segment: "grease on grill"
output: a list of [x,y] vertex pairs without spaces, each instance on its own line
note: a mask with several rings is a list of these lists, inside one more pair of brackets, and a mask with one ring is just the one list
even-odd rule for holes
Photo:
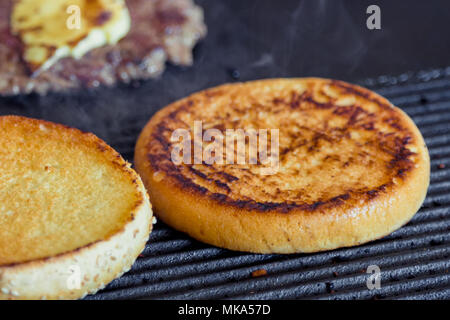
[[266,276],[268,273],[266,269],[260,269],[253,271],[251,274],[252,277],[254,278],[259,277]]

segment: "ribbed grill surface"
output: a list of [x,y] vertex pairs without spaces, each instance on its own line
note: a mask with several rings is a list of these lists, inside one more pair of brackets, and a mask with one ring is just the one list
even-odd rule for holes
[[[119,299],[142,298],[183,299],[290,299],[294,298],[321,299],[378,299],[387,298],[410,299],[435,299],[450,298],[450,189],[450,67],[445,69],[408,73],[393,77],[387,76],[364,80],[359,83],[380,93],[411,116],[424,135],[431,157],[431,183],[427,197],[419,213],[405,227],[382,239],[361,246],[314,254],[278,255],[262,255],[234,252],[213,247],[200,243],[158,222],[155,227],[148,245],[129,273],[107,285],[106,289],[86,299]],[[123,130],[112,145],[128,159],[132,161],[134,144],[138,134],[147,119],[141,119]],[[369,276],[366,272],[368,265],[378,265],[381,269],[381,289],[368,290],[366,284]],[[263,268],[269,273],[265,276],[253,278],[251,272]]]

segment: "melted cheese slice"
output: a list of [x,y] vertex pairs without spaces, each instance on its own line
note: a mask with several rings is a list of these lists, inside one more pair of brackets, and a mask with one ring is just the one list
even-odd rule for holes
[[128,33],[130,26],[130,16],[124,0],[20,0],[15,2],[11,18],[11,28],[13,33],[21,38],[24,45],[23,58],[33,73],[39,70],[45,70],[61,58],[70,56],[77,59],[81,58],[84,54],[93,49],[108,44],[115,44]]

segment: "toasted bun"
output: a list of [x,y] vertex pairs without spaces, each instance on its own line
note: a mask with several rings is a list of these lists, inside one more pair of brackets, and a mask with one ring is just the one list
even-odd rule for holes
[[[157,214],[163,221],[201,241],[229,249],[262,253],[287,253],[320,251],[361,244],[385,236],[409,221],[424,200],[429,182],[429,156],[423,139],[418,129],[409,117],[382,97],[364,88],[339,81],[313,78],[299,79],[276,79],[224,85],[197,93],[172,104],[155,114],[141,134],[136,146],[135,161],[137,171],[141,174]],[[269,176],[261,174],[262,164],[176,164],[171,161],[171,154],[179,140],[173,141],[172,132],[180,127],[193,131],[194,121],[202,121],[203,129],[215,128],[222,132],[228,129],[279,129],[279,169]]]
[[0,120],[0,299],[66,299],[79,298],[102,288],[108,283],[128,270],[144,247],[151,230],[152,211],[145,189],[139,177],[120,155],[95,135],[49,122],[13,116],[2,116]]

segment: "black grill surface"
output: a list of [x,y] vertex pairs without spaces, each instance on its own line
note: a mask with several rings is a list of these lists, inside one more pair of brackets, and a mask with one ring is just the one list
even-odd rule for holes
[[[354,81],[383,95],[410,115],[418,126],[426,140],[431,159],[431,183],[423,206],[410,223],[385,238],[360,246],[313,254],[277,255],[261,255],[230,251],[202,244],[174,230],[160,222],[156,224],[147,246],[130,271],[108,285],[105,289],[85,299],[327,299],[450,299],[450,177],[450,67],[438,69],[406,73],[396,76],[385,76]],[[170,67],[162,79],[129,86],[121,86],[71,94],[51,94],[45,97],[33,96],[0,99],[0,114],[17,114],[50,120],[93,132],[110,144],[129,161],[133,160],[135,142],[140,131],[153,113],[166,104],[199,89],[194,83],[183,78],[195,75]],[[366,283],[369,276],[366,272],[369,265],[378,265],[381,270],[381,289],[368,290]],[[252,278],[252,272],[264,268],[268,275]]]
[[[380,93],[411,116],[424,136],[431,156],[431,182],[426,199],[421,209],[407,225],[383,239],[360,246],[313,254],[277,255],[263,255],[235,252],[209,246],[198,242],[174,230],[160,222],[156,224],[147,247],[128,273],[112,282],[104,290],[86,299],[130,299],[141,298],[174,299],[290,299],[294,298],[319,299],[435,299],[450,298],[450,176],[450,67],[413,73],[409,72],[398,76],[381,76],[377,78],[363,80],[358,83]],[[140,130],[148,119],[143,117],[139,120],[130,121],[117,132],[111,132],[106,135],[111,138],[109,142],[131,162],[135,142]],[[381,270],[381,289],[368,290],[366,283],[369,276],[366,272],[369,265],[378,265]],[[252,271],[266,269],[268,275],[252,278]]]

